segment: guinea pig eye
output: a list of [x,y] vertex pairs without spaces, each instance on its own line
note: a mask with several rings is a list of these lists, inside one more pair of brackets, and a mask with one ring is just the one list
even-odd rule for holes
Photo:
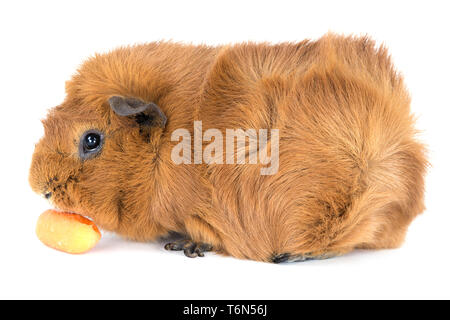
[[91,133],[87,135],[86,135],[84,139],[85,149],[90,151],[96,149],[100,144],[100,135],[96,133]]
[[103,145],[103,134],[96,130],[89,130],[84,133],[81,138],[79,148],[79,154],[82,159],[87,159],[92,157],[98,154],[101,149]]

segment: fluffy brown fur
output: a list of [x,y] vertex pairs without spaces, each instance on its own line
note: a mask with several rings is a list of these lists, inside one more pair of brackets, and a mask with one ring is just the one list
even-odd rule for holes
[[[50,200],[56,207],[89,216],[101,227],[132,239],[143,241],[153,240],[172,231],[184,234],[195,242],[211,244],[215,251],[240,258],[277,262],[343,254],[355,248],[392,248],[401,245],[409,224],[423,209],[424,178],[426,163],[424,148],[415,138],[414,121],[409,108],[410,100],[402,79],[393,68],[385,48],[378,48],[367,38],[343,37],[329,34],[316,41],[273,45],[248,43],[219,47],[194,46],[171,43],[154,43],[118,49],[87,60],[66,86],[67,96],[63,103],[51,110],[44,123],[45,135],[36,146],[30,173],[30,184],[37,193],[53,192]],[[229,165],[175,165],[171,159],[171,150],[178,142],[171,141],[171,133],[178,128],[193,129],[193,120],[203,120],[203,129],[252,128],[278,128],[280,133],[279,171],[273,175],[261,176],[259,164]],[[119,116],[111,110],[107,98],[118,95],[156,103],[169,119],[165,128],[153,127],[144,130],[132,117]],[[78,144],[83,131],[94,128],[105,133],[104,147],[98,157],[82,161],[78,155]]]

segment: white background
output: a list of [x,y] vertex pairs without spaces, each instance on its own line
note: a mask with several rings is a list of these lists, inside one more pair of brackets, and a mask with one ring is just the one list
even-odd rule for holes
[[[0,298],[53,298],[240,299],[385,298],[449,298],[450,269],[449,150],[450,91],[449,84],[449,1],[327,1],[286,2],[282,1],[201,1],[160,2],[140,1],[0,1],[0,82],[1,141],[0,275]],[[427,177],[426,212],[415,220],[411,226],[404,246],[396,250],[374,251],[359,251],[334,259],[284,265],[276,265],[241,260],[209,254],[204,258],[190,259],[177,252],[166,252],[161,244],[133,243],[107,233],[93,250],[83,255],[70,255],[47,248],[35,237],[36,218],[50,205],[29,189],[27,176],[34,145],[43,133],[40,121],[48,109],[60,103],[64,97],[64,83],[83,60],[96,52],[104,52],[117,46],[166,39],[185,42],[215,44],[250,40],[278,42],[317,38],[328,31],[349,34],[368,34],[389,48],[398,69],[403,72],[412,97],[412,108],[419,118],[417,127],[423,131],[421,138],[429,147],[432,166]]]

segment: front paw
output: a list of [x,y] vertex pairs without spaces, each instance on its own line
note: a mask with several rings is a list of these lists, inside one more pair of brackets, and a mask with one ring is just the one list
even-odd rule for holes
[[164,247],[166,250],[179,251],[183,250],[185,255],[188,257],[192,258],[199,257],[204,257],[204,252],[212,251],[212,246],[208,244],[204,243],[198,243],[191,240],[178,240],[176,241],[167,243]]

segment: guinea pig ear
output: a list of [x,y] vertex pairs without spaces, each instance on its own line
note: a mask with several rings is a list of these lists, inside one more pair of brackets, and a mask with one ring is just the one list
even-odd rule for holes
[[119,96],[113,96],[108,99],[110,106],[115,113],[120,116],[134,116],[137,123],[140,125],[152,127],[159,127],[164,128],[168,119],[158,106],[154,102],[146,103],[141,100],[133,98],[127,98]]

